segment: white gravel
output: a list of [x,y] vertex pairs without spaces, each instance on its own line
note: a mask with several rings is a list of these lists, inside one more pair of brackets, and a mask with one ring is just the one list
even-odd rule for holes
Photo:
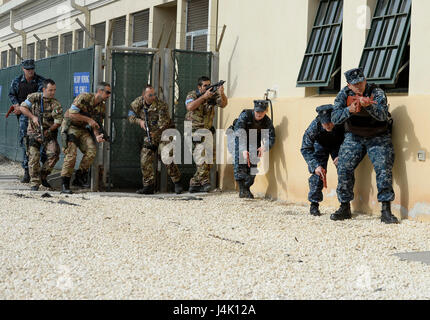
[[[419,262],[402,261],[392,254],[400,252],[430,251],[430,239],[429,224],[403,220],[400,225],[384,225],[376,217],[361,215],[347,222],[332,222],[328,216],[335,209],[322,207],[323,217],[313,217],[308,214],[308,207],[266,200],[240,200],[236,193],[215,193],[198,200],[105,197],[95,194],[76,194],[69,197],[55,193],[52,198],[41,198],[41,193],[2,190],[0,196],[0,299],[430,299],[430,266]],[[4,174],[7,164],[1,163],[0,175]],[[58,204],[60,200],[79,205]]]

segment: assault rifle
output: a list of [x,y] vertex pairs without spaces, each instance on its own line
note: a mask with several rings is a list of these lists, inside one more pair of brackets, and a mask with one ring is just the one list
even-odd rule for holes
[[148,137],[149,146],[145,147],[153,151],[157,150],[158,147],[157,146],[153,144],[152,139],[150,132],[148,121],[148,112],[146,108],[143,108],[145,116],[144,120],[146,131],[147,139]]
[[367,103],[372,104],[377,104],[377,102],[373,100],[373,96],[371,97],[365,97],[357,95],[353,96],[348,96],[347,99],[347,104],[348,108],[351,104],[358,104],[358,112],[362,111],[361,110],[361,108],[360,99],[364,99],[363,100],[367,105]]
[[[208,90],[214,93],[226,82],[224,80],[220,80],[220,81],[206,88],[206,91],[208,91]],[[197,99],[198,98],[203,95],[203,94],[199,92],[199,94],[197,95]]]
[[[107,134],[103,127],[101,119],[97,117],[96,118],[92,118],[90,114],[82,111],[80,111],[80,115],[81,114],[84,116],[91,118],[97,123],[99,127],[98,130],[100,134],[103,134],[103,139],[107,142],[111,143],[112,141],[110,136],[108,135]],[[96,141],[96,137],[95,136],[92,128],[90,128],[88,129],[92,136],[95,141]]]
[[39,128],[39,129],[41,133],[41,141],[43,145],[45,142],[45,138],[43,126],[43,112],[39,112],[38,116]]

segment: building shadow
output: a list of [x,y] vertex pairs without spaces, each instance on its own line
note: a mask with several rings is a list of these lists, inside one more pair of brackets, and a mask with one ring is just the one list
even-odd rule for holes
[[415,162],[417,160],[416,156],[419,150],[424,150],[427,155],[427,150],[421,147],[417,137],[416,137],[414,129],[414,124],[408,114],[406,106],[402,105],[393,110],[392,115],[394,121],[393,130],[393,137],[395,154],[395,158],[393,172],[393,179],[400,189],[400,195],[396,195],[396,199],[400,199],[400,210],[402,219],[407,219],[409,211],[409,187],[407,170],[406,165],[406,161],[411,160]]
[[370,200],[375,191],[372,185],[372,174],[374,171],[373,165],[370,160],[367,154],[365,156],[357,167],[354,173],[355,178],[354,193],[354,200],[352,201],[352,205],[354,209],[354,213],[357,214],[364,213],[368,214],[372,212]]

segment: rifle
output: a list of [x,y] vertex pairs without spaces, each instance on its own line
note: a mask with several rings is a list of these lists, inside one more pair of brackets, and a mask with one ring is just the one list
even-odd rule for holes
[[[216,92],[225,82],[224,80],[220,80],[220,81],[206,88],[206,91],[210,90],[212,92]],[[197,95],[197,99],[198,98],[203,95],[203,94],[199,92],[199,94]]]
[[15,108],[12,104],[12,107],[11,105],[6,115],[6,118],[8,118],[11,113],[14,112]]
[[39,129],[41,133],[41,141],[43,145],[45,142],[45,138],[43,126],[43,112],[39,112],[38,116],[39,128]]
[[143,108],[145,116],[144,121],[146,130],[146,134],[149,142],[149,146],[145,147],[153,151],[157,150],[158,147],[157,146],[153,144],[148,123],[148,110],[145,108]]
[[[106,134],[106,132],[103,127],[101,119],[97,117],[96,118],[92,118],[90,114],[82,111],[80,111],[80,115],[81,114],[84,116],[91,118],[97,123],[99,127],[98,130],[100,134],[103,134],[103,139],[107,142],[111,143],[112,141],[110,136]],[[90,128],[88,129],[92,136],[94,140],[95,142],[96,140],[96,138],[92,129],[93,128]]]
[[368,103],[371,104],[376,104],[377,102],[373,100],[373,96],[369,97],[365,97],[357,95],[353,96],[348,96],[347,99],[347,104],[348,108],[351,104],[356,103],[358,103],[358,112],[361,112],[361,108],[360,99],[363,99],[366,104]]

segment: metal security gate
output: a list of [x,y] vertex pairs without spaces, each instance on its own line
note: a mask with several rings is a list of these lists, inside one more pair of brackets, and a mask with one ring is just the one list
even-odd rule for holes
[[[186,112],[187,112],[185,104],[186,97],[189,92],[197,89],[197,85],[198,79],[202,76],[206,76],[212,79],[212,62],[213,54],[210,52],[202,52],[178,50],[172,50],[173,70],[173,88],[172,95],[173,99],[172,110],[172,120],[173,120],[177,130],[181,133],[182,151],[184,150],[184,124]],[[182,161],[180,165],[178,165],[180,172],[181,170],[184,187],[188,189],[190,180],[196,171],[196,167],[193,160],[193,164],[184,164],[184,152],[182,152]]]
[[142,187],[142,178],[140,166],[140,153],[143,141],[144,133],[142,129],[138,126],[130,124],[128,120],[128,114],[131,102],[141,95],[143,90],[147,84],[153,83],[153,61],[156,50],[137,48],[112,48],[112,66],[111,64],[112,88],[111,107],[108,113],[109,130],[112,140],[108,152],[109,156],[108,163],[108,189],[136,189]]
[[[101,61],[100,47],[92,47],[35,61],[36,73],[44,77],[53,79],[56,83],[57,90],[56,97],[60,102],[63,108],[63,112],[69,109],[74,99],[74,75],[77,73],[88,73],[90,82],[89,89],[92,92],[93,82],[97,82],[99,78],[97,74],[100,70],[95,71],[96,65],[95,61]],[[7,119],[4,118],[11,103],[8,96],[10,85],[14,78],[22,74],[21,66],[18,65],[0,70],[0,154],[14,161],[22,161],[22,152],[19,146],[18,131],[19,131],[16,116],[12,115]],[[60,158],[56,165],[56,169],[61,169],[63,163],[64,155],[62,152]],[[58,140],[61,147],[61,139]]]

